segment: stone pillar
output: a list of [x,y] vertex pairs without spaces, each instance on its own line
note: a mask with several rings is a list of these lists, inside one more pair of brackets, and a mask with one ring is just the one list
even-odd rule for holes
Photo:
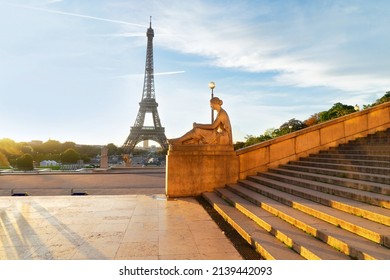
[[166,195],[169,197],[174,197],[197,196],[204,192],[212,191],[216,188],[224,187],[228,183],[237,183],[239,170],[238,159],[232,145],[171,145],[168,151],[166,169]]
[[102,146],[101,153],[100,164],[100,168],[108,168],[108,149],[105,145],[103,148]]

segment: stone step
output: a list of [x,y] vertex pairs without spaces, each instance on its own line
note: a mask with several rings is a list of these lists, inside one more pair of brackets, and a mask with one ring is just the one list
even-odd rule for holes
[[389,156],[385,155],[368,155],[360,154],[362,155],[356,154],[352,154],[344,153],[346,154],[335,153],[327,152],[329,153],[321,152],[317,154],[311,154],[310,153],[309,158],[333,158],[337,159],[358,160],[378,161],[382,161],[389,162],[390,160],[390,154]]
[[[227,189],[266,211],[310,235],[317,239],[322,241],[332,247],[349,256],[354,259],[379,260],[389,259],[390,250],[389,249],[350,232],[329,224],[322,220],[292,208],[284,204],[255,192],[237,184],[227,184]],[[243,207],[244,203],[240,205]]]
[[390,232],[388,226],[382,225],[366,219],[332,208],[314,202],[294,195],[283,192],[249,180],[240,180],[239,184],[263,195],[271,198],[306,213],[323,220],[329,223],[354,233],[367,239],[384,246],[390,248]]
[[[294,257],[299,254],[307,259],[333,259],[344,258],[376,260],[390,260],[390,129],[325,150],[277,167],[239,181],[235,184],[229,184],[207,196],[213,196],[214,205],[230,223],[237,226],[237,230],[247,237],[249,232],[256,232],[256,225],[261,233],[269,232],[261,238],[268,241],[267,245],[256,245],[264,243],[259,239],[246,238],[250,244],[255,244],[264,255],[272,255],[269,259],[283,259],[269,253],[273,244],[285,244],[297,252]],[[271,243],[270,236],[278,242]],[[341,251],[333,256],[334,251]],[[247,227],[247,231],[242,230]]]
[[387,134],[386,136],[376,137],[374,139],[374,137],[363,139],[364,138],[354,140],[344,144],[342,145],[374,145],[372,146],[381,145],[389,145],[390,143],[390,138]]
[[330,148],[330,149],[322,151],[320,151],[321,154],[334,153],[341,154],[345,154],[364,155],[383,155],[390,156],[390,151],[385,150],[381,149],[369,150],[352,150],[334,149]]
[[[278,170],[291,170],[318,174],[327,175],[335,177],[344,178],[354,179],[363,181],[380,183],[381,184],[390,185],[390,176],[379,174],[373,174],[369,173],[357,172],[338,170],[326,168],[319,168],[308,166],[310,167],[302,166],[298,166],[289,164],[278,166],[284,168],[278,168]],[[275,170],[277,169],[272,169]]]
[[[387,136],[385,135],[389,136],[390,134],[390,128],[388,128],[385,130],[378,131],[374,133],[368,135],[367,137],[376,137]],[[364,139],[364,137],[359,137],[361,138],[357,138],[360,139]]]
[[360,145],[350,145],[347,147],[338,147],[338,150],[331,148],[325,151],[334,152],[332,151],[339,153],[362,154],[371,155],[383,155],[390,156],[390,149],[389,145],[384,145],[380,148],[381,147],[374,148],[370,148],[370,146]]
[[298,162],[323,163],[337,164],[348,165],[364,166],[377,167],[382,167],[389,168],[390,170],[390,156],[388,161],[384,160],[379,160],[357,159],[350,159],[339,157],[320,157],[308,156],[310,157],[300,158]]
[[390,149],[390,148],[389,144],[385,143],[384,143],[380,145],[376,143],[366,143],[368,144],[362,143],[345,143],[347,144],[342,144],[337,147],[332,147],[328,149],[331,150],[354,150],[371,151],[371,150],[375,151],[379,150],[388,152]]
[[390,129],[389,129],[385,131],[381,131],[373,134],[370,134],[365,137],[360,137],[356,139],[349,141],[349,143],[362,143],[366,144],[375,143],[382,143],[382,142],[386,143],[390,143]]
[[386,184],[364,181],[353,179],[332,176],[315,173],[311,173],[307,172],[288,169],[278,168],[270,168],[266,174],[270,173],[277,174],[299,178],[309,180],[315,182],[320,182],[333,185],[369,192],[390,196],[390,186]]
[[390,144],[390,140],[388,134],[386,135],[374,137],[369,137],[365,139],[361,138],[350,142],[349,143],[353,144],[357,143],[355,144]]
[[[390,174],[390,167],[382,167],[375,166],[361,165],[357,165],[345,163],[339,164],[341,163],[327,163],[322,161],[320,162],[312,161],[308,162],[303,160],[301,161],[295,161],[289,162],[289,164],[294,165],[310,167],[316,167],[326,169],[333,169],[347,171],[357,172],[362,173],[379,174],[386,175]],[[390,166],[390,162],[387,164]]]
[[[336,148],[349,148],[349,147],[354,148],[372,149],[376,149],[389,148],[388,138],[386,136],[386,138],[371,140],[368,139],[364,140],[356,141],[356,140],[341,144],[337,147]],[[336,149],[334,147],[330,149]]]
[[224,219],[262,256],[265,260],[303,260],[304,258],[273,237],[273,236],[266,231],[262,229],[254,222],[238,211],[215,193],[213,192],[202,193],[202,195]]
[[374,202],[370,205],[363,201],[376,200],[380,201],[377,194],[371,194],[375,197],[371,197],[365,192],[354,190],[349,190],[346,188],[318,182],[277,174],[264,172],[256,176],[249,176],[247,179],[265,186],[308,199],[321,204],[361,217],[389,226],[390,226],[390,210],[382,207],[375,206]]
[[313,260],[319,260],[323,259],[328,260],[348,260],[350,257],[341,252],[338,251],[312,236],[309,235],[301,230],[286,222],[274,215],[226,189],[219,189],[215,192],[246,216],[255,222],[263,229],[306,259]]

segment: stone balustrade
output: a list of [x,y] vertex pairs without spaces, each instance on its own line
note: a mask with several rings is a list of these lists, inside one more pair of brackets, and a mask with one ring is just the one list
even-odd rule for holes
[[319,124],[273,139],[235,151],[239,159],[239,179],[243,179],[258,172],[266,171],[268,168],[277,166],[322,150],[342,144],[354,139],[386,129],[390,127],[390,101],[383,104]]

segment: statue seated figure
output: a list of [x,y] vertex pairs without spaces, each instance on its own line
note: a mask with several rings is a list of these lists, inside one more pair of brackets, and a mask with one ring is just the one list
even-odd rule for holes
[[186,133],[182,136],[178,138],[170,139],[168,141],[170,145],[195,144],[211,144],[228,145],[232,145],[232,131],[230,121],[228,115],[225,110],[221,107],[224,102],[217,97],[213,97],[210,101],[210,105],[212,109],[218,112],[216,119],[214,120],[212,124],[203,124],[193,123],[193,129]]

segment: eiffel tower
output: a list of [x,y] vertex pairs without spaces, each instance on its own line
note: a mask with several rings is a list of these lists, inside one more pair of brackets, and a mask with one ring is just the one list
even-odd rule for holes
[[[142,98],[141,102],[139,103],[140,107],[134,125],[130,128],[130,133],[123,146],[124,150],[130,154],[138,143],[144,140],[152,140],[160,144],[160,145],[165,152],[168,148],[168,143],[165,134],[165,128],[161,126],[161,123],[157,109],[158,105],[155,98],[154,78],[153,55],[153,43],[154,31],[151,26],[151,19],[150,22],[150,26],[147,30],[146,34],[148,39],[147,44],[147,48],[145,70],[144,82]],[[151,113],[153,120],[153,126],[145,126],[144,123],[146,113]]]

